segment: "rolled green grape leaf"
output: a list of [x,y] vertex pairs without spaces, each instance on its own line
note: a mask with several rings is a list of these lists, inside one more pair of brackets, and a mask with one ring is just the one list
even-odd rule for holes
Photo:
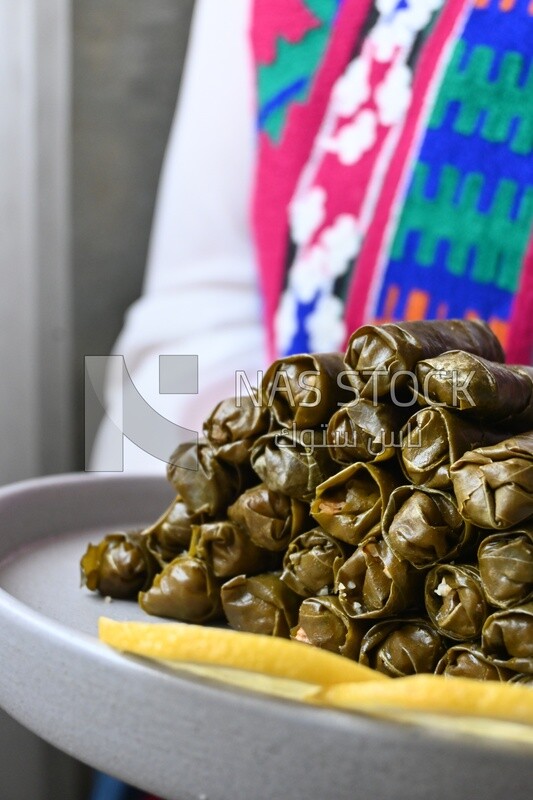
[[262,385],[263,404],[270,409],[273,417],[281,427],[294,425],[296,429],[317,428],[323,423],[327,423],[332,413],[342,404],[353,398],[353,392],[344,386],[338,377],[344,370],[343,356],[337,352],[324,354],[304,354],[284,357],[274,362],[265,373]]
[[451,466],[450,472],[459,510],[464,518],[483,528],[506,529],[518,526],[533,516],[533,431],[512,437],[492,446],[475,449],[467,452]]
[[185,554],[174,559],[155,578],[151,587],[145,592],[139,593],[139,603],[143,610],[150,614],[191,623],[202,624],[222,617],[222,608],[220,600],[220,582],[215,577],[209,564],[204,560]]
[[488,422],[504,426],[508,424],[512,430],[533,430],[533,379],[527,369],[490,361],[478,355],[460,350],[452,350],[428,359],[420,361],[416,367],[418,390],[418,400],[421,405],[435,405],[447,408],[473,418],[478,422]]
[[203,514],[213,518],[225,513],[227,506],[233,502],[246,485],[246,475],[243,470],[218,459],[212,445],[206,441],[201,441],[197,444],[191,443],[180,445],[174,452],[167,467],[167,476],[191,514]]
[[181,498],[177,497],[161,517],[150,528],[143,530],[143,538],[145,539],[147,548],[160,565],[163,566],[188,549],[190,544],[193,524],[199,524],[202,520],[202,515],[190,514]]
[[269,489],[309,503],[313,498],[317,486],[338,469],[337,465],[332,461],[328,451],[325,430],[307,430],[299,432],[292,429],[286,429],[268,434],[257,440],[251,454],[251,464],[256,473]]
[[482,644],[484,652],[496,663],[517,672],[533,675],[533,602],[509,609],[499,610],[488,617],[483,627],[482,634]]
[[89,544],[80,562],[82,585],[87,587],[90,591],[98,591],[101,595],[119,599],[127,599],[136,598],[139,591],[151,580],[156,568],[146,548],[140,532],[117,532],[107,536],[96,545]]
[[281,578],[292,590],[303,597],[319,596],[331,594],[334,586],[335,574],[346,559],[346,548],[339,542],[319,528],[315,528],[300,535],[290,543],[283,557],[283,570]]
[[406,477],[415,485],[447,491],[453,489],[450,474],[450,466],[468,450],[494,444],[508,437],[508,432],[489,429],[471,420],[442,408],[432,407],[419,410],[408,421],[398,437],[401,443],[400,462]]
[[224,400],[217,405],[204,424],[204,433],[214,450],[216,455],[220,460],[237,465],[249,463],[251,449],[256,439],[268,430],[270,419],[269,411],[263,404],[256,389],[252,394],[246,394]]
[[435,673],[453,677],[463,677],[480,680],[508,681],[512,675],[512,672],[499,666],[486,656],[477,644],[458,644],[449,648],[436,666]]
[[366,462],[385,461],[394,457],[401,443],[399,432],[409,415],[408,410],[392,404],[383,402],[375,403],[371,400],[360,398],[359,400],[339,408],[330,419],[327,430],[327,440],[331,456],[336,463],[347,465],[360,461]]
[[533,674],[515,673],[513,674],[511,673],[512,676],[508,679],[510,683],[515,683],[527,685],[531,685],[533,689]]
[[375,399],[413,387],[414,368],[418,361],[436,356],[451,349],[459,349],[478,354],[492,361],[504,361],[504,355],[500,343],[487,324],[476,320],[430,320],[362,326],[351,335],[346,352],[345,362],[349,370],[347,377],[363,397]]
[[355,551],[338,570],[336,588],[342,608],[350,617],[368,619],[385,617],[417,607],[420,603],[423,583],[421,573],[414,569],[409,562],[398,559],[381,537],[369,537],[357,547]]
[[508,608],[515,605],[521,605],[533,599],[533,529],[525,530],[515,530],[494,534],[482,540],[478,550],[478,561],[481,579],[484,591],[489,603],[500,608]]
[[470,565],[439,564],[428,573],[425,584],[425,602],[427,614],[439,632],[451,639],[463,642],[479,638],[488,613],[486,600],[484,595],[478,570]]
[[221,594],[223,609],[230,626],[236,630],[288,638],[291,629],[297,621],[298,609],[301,600],[274,572],[251,577],[243,575],[237,576],[223,584]]
[[398,485],[401,479],[398,469],[359,462],[345,468],[325,481],[317,487],[315,498],[311,505],[311,514],[322,528],[331,535],[351,545],[356,545],[369,535],[380,531],[383,510],[391,493]]
[[427,621],[420,619],[399,619],[382,621],[373,625],[364,636],[361,643],[359,662],[391,677],[400,677],[420,673],[432,673],[444,651],[444,646],[441,636]]
[[396,488],[391,494],[383,515],[382,525],[383,537],[398,558],[407,560],[418,569],[425,569],[439,562],[455,558],[465,547],[473,533],[472,526],[466,524],[459,513],[451,495],[435,490],[407,485]]
[[215,577],[226,579],[244,573],[251,575],[280,567],[281,556],[259,547],[252,541],[247,531],[235,523],[228,521],[206,523],[193,529],[193,540],[190,553],[206,561],[210,564]]
[[337,596],[324,596],[305,599],[300,606],[297,624],[291,630],[291,638],[344,656],[354,660],[358,659],[362,637],[368,628],[368,623],[350,618],[345,612]]
[[243,527],[247,532],[252,542],[259,547],[268,550],[278,552],[285,550],[289,542],[305,530],[308,525],[309,519],[308,510],[305,504],[286,495],[269,489],[265,484],[259,484],[243,493],[228,509],[228,516],[230,520]]

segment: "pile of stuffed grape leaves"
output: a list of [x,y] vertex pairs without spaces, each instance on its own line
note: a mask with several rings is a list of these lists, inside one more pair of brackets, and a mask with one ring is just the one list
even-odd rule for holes
[[192,623],[226,623],[236,630],[279,636],[338,653],[393,677],[430,673],[533,684],[533,368],[505,364],[503,350],[488,325],[478,321],[449,320],[367,325],[352,334],[345,354],[335,353],[291,356],[274,361],[255,390],[219,402],[205,423],[200,442],[180,446],[169,459],[167,474],[177,496],[150,528],[135,532],[112,532],[96,545],[91,544],[81,561],[82,583],[90,590],[114,598],[137,600],[146,613]]

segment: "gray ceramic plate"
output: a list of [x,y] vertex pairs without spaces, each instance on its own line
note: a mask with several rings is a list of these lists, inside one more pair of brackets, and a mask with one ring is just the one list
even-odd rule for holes
[[89,764],[170,800],[324,800],[329,797],[338,800],[444,800],[472,796],[493,800],[530,800],[533,777],[533,749],[515,745],[505,745],[470,737],[442,733],[304,705],[238,690],[183,673],[170,674],[139,659],[116,654],[96,640],[96,622],[101,613],[119,619],[144,617],[134,604],[115,602],[109,604],[79,588],[78,562],[87,542],[108,531],[139,526],[154,520],[172,497],[164,479],[100,475],[70,475],[20,483],[0,489],[0,704],[16,719],[53,744]]

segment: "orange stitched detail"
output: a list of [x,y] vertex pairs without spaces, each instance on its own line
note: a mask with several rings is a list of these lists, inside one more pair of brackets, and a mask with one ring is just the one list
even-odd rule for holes
[[405,318],[408,320],[413,320],[424,319],[427,309],[429,301],[429,296],[427,292],[416,290],[412,290],[409,295],[406,307]]
[[503,347],[505,347],[507,342],[509,329],[509,323],[506,322],[498,318],[492,318],[488,321],[491,328],[496,335]]
[[448,315],[448,304],[444,302],[440,302],[437,308],[436,316],[437,319],[446,319]]
[[391,285],[388,289],[383,313],[384,321],[390,320],[394,317],[394,313],[399,297],[399,287],[395,285]]

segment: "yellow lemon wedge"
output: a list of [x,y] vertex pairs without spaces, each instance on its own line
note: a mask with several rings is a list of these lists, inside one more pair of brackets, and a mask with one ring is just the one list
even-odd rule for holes
[[102,616],[99,621],[99,639],[117,650],[167,662],[187,662],[227,667],[259,674],[322,686],[363,681],[389,682],[390,679],[371,669],[341,656],[299,642],[252,633],[181,623],[148,623],[133,621],[120,622]]
[[379,683],[375,682],[367,686],[355,683],[346,683],[323,688],[317,692],[314,701],[321,704],[390,715],[396,712],[422,712],[426,714],[454,715],[504,721],[533,726],[533,691],[528,686],[490,681],[481,681],[460,677],[447,678],[441,675],[419,674]]
[[527,686],[429,674],[420,674],[393,680],[374,670],[343,657],[302,643],[274,637],[183,623],[121,622],[103,617],[99,621],[100,640],[117,650],[155,660],[165,668],[184,670],[192,674],[262,693],[371,715],[401,723],[422,725],[453,735],[463,733],[505,741],[533,745],[533,691]]

